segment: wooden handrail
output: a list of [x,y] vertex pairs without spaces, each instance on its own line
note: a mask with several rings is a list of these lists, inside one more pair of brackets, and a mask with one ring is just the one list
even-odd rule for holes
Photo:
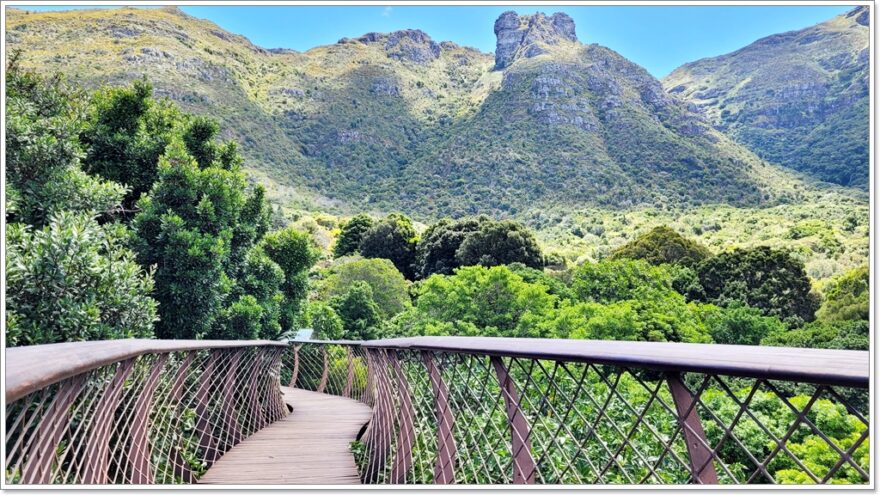
[[6,402],[10,403],[32,392],[70,377],[110,364],[146,354],[155,354],[203,349],[234,348],[264,346],[287,346],[284,342],[260,340],[246,341],[212,340],[164,340],[142,339],[122,339],[114,340],[63,343],[7,348],[5,352],[6,388]]
[[870,379],[870,358],[868,351],[833,350],[759,346],[627,341],[486,337],[441,336],[388,339],[363,342],[364,347],[422,350],[582,362],[666,371],[695,372],[734,376],[806,382],[816,384],[867,387]]

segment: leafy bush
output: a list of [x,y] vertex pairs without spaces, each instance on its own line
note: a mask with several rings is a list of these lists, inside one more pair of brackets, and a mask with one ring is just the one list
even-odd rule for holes
[[706,300],[723,306],[738,302],[760,309],[765,315],[778,317],[795,326],[811,321],[815,318],[815,312],[819,305],[819,298],[811,289],[810,281],[805,272],[804,265],[787,251],[779,250],[761,246],[749,249],[738,249],[720,254],[701,263],[697,269]]
[[80,167],[80,161],[84,154],[78,135],[84,124],[84,96],[82,92],[66,83],[61,76],[46,78],[20,69],[17,64],[18,55],[12,54],[6,76],[6,150],[5,159],[8,199],[7,220],[38,226],[43,226],[54,213],[66,210],[81,211],[93,215],[110,211],[120,204],[126,191],[121,185],[108,181],[102,181],[83,172]]
[[482,225],[491,222],[488,217],[482,216],[474,218],[468,218],[455,221],[448,219],[443,219],[429,226],[420,239],[417,246],[415,271],[418,278],[426,278],[433,274],[451,275],[455,269],[461,266],[456,256],[459,249],[467,237],[480,229]]
[[353,217],[343,225],[334,245],[333,252],[334,257],[341,257],[359,252],[360,245],[366,232],[374,225],[372,218],[365,214],[360,214]]
[[720,308],[710,305],[706,305],[707,309],[703,317],[713,341],[720,344],[759,345],[764,337],[773,333],[786,331],[787,327],[777,318],[765,316],[757,309],[741,305],[732,305],[726,308]]
[[350,340],[369,340],[378,338],[382,320],[380,310],[373,298],[372,288],[365,282],[356,280],[345,293],[335,297],[331,300],[330,305],[342,321],[343,331],[342,339]]
[[520,223],[512,221],[501,221],[499,222],[483,222],[478,230],[468,235],[461,244],[456,253],[456,260],[462,266],[482,265],[490,267],[518,262],[532,268],[543,268],[543,259],[540,248],[532,232]]
[[377,223],[364,233],[359,247],[361,255],[367,258],[382,258],[389,259],[402,274],[409,280],[414,280],[415,247],[418,240],[410,218],[400,214],[391,214]]
[[824,300],[817,313],[818,319],[830,321],[847,320],[869,320],[869,289],[870,283],[868,266],[863,266],[849,271],[831,280],[823,290]]
[[773,332],[761,341],[761,345],[812,348],[860,350],[868,350],[870,341],[869,334],[870,326],[868,320],[858,320],[854,321],[818,321],[810,323],[801,328],[786,330],[781,329]]
[[418,286],[415,307],[394,320],[395,332],[405,335],[453,335],[527,337],[550,337],[538,329],[537,323],[546,317],[556,304],[556,297],[547,292],[548,288],[544,285],[528,283],[505,266],[491,267],[476,266],[459,268],[452,276],[432,275]]
[[62,212],[50,216],[48,225],[38,230],[19,224],[10,224],[7,231],[6,274],[7,344],[12,346],[74,341],[140,337],[151,337],[157,316],[156,303],[150,296],[153,289],[152,279],[134,260],[134,255],[126,246],[128,233],[123,226],[112,224],[102,226],[85,214]]
[[684,237],[667,226],[659,226],[641,235],[632,241],[614,250],[611,255],[611,259],[642,259],[652,264],[657,265],[666,263],[693,266],[712,255],[707,248],[696,242]]
[[329,300],[346,292],[351,285],[358,281],[362,281],[368,284],[372,289],[373,297],[381,312],[383,319],[389,319],[395,315],[404,311],[412,305],[409,293],[409,284],[403,276],[388,259],[376,258],[366,259],[358,257],[341,259],[326,270],[326,278],[318,284],[317,291],[322,299]]
[[578,298],[583,301],[602,303],[611,303],[624,300],[635,299],[640,294],[655,292],[662,294],[672,292],[672,278],[666,268],[653,266],[642,260],[621,259],[604,261],[597,263],[586,263],[575,269],[572,275],[572,289]]

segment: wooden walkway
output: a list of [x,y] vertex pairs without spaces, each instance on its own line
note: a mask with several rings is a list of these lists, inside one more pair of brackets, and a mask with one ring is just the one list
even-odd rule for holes
[[370,418],[371,409],[363,403],[350,399],[297,389],[282,387],[285,402],[293,406],[292,413],[242,441],[215,463],[200,480],[200,484],[359,484],[360,480],[350,448],[350,444]]

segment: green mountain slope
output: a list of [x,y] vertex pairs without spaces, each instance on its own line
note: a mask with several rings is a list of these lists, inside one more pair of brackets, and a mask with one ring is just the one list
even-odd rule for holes
[[662,80],[668,92],[702,107],[717,127],[765,159],[837,184],[868,188],[869,109],[869,7],[859,7],[847,13],[806,29],[769,36],[730,54],[687,63]]
[[288,50],[265,50],[208,22],[173,9],[126,9],[41,13],[8,9],[6,39],[11,49],[23,49],[23,63],[45,71],[63,71],[91,87],[101,83],[119,84],[144,76],[154,82],[157,94],[168,96],[191,110],[216,116],[241,144],[254,176],[270,184],[270,193],[281,203],[340,211],[404,209],[424,218],[480,212],[509,216],[537,204],[558,207],[594,206],[616,208],[699,204],[760,205],[791,199],[793,178],[770,167],[714,129],[694,106],[666,94],[659,82],[642,69],[609,49],[577,42],[574,23],[565,14],[522,16],[505,12],[494,25],[499,44],[495,56],[449,42],[436,42],[419,30],[406,30],[385,34],[373,33],[299,53]]

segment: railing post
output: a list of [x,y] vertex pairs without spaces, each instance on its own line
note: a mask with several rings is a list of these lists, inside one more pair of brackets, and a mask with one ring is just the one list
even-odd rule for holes
[[530,435],[530,428],[520,406],[520,402],[514,381],[510,377],[508,371],[500,357],[492,356],[490,359],[495,370],[505,403],[507,416],[511,434],[511,452],[513,460],[513,484],[534,484],[537,470],[535,461],[531,454]]
[[109,455],[109,443],[114,423],[113,415],[118,405],[119,400],[122,393],[125,381],[133,369],[135,359],[129,359],[118,364],[115,374],[106,387],[104,393],[98,403],[86,445],[85,460],[86,464],[83,475],[82,484],[106,484],[108,479]]
[[434,484],[449,484],[454,483],[454,468],[456,449],[453,433],[454,417],[449,405],[449,397],[448,390],[442,379],[441,374],[430,351],[422,351],[422,357],[427,369],[431,382],[435,405],[438,428],[437,460],[435,465]]
[[678,421],[687,447],[693,480],[701,484],[718,484],[718,477],[714,466],[712,451],[709,447],[696,407],[696,400],[682,381],[679,373],[668,373],[667,381],[676,409]]
[[127,460],[131,473],[131,484],[152,484],[154,480],[152,467],[148,434],[149,417],[152,404],[152,400],[160,374],[168,358],[166,353],[156,358],[152,365],[147,379],[135,406],[135,410],[131,428],[131,435]]
[[388,355],[393,367],[396,376],[398,393],[400,401],[398,412],[399,436],[391,472],[391,484],[404,484],[407,472],[411,469],[413,462],[412,453],[415,437],[413,404],[408,384],[399,361],[398,351],[392,349]]
[[329,375],[329,358],[326,345],[322,345],[323,363],[323,370],[321,378],[320,383],[317,390],[318,393],[323,393],[326,387],[328,381]]
[[354,379],[354,363],[352,350],[350,346],[346,346],[347,351],[348,367],[348,372],[346,384],[342,394],[343,397],[350,398],[351,394],[351,390],[353,385]]
[[296,388],[296,381],[298,376],[299,366],[299,350],[302,346],[301,345],[297,346],[293,346],[294,358],[294,363],[290,381],[288,386],[291,388]]
[[[170,396],[171,400],[175,405],[176,413],[173,420],[173,424],[175,429],[179,426],[182,412],[179,408],[179,404],[182,390],[184,385],[191,365],[195,355],[195,351],[190,351],[185,357],[178,369],[171,389]],[[172,472],[174,476],[178,476],[186,482],[191,483],[195,482],[195,477],[187,461],[182,457],[180,445],[175,445],[171,454],[171,463],[173,467]]]
[[79,395],[86,382],[85,375],[81,374],[60,383],[56,395],[46,413],[39,421],[27,458],[22,467],[22,484],[49,484],[51,480],[51,471],[56,449],[59,444],[64,432],[69,426],[69,411],[70,407]]

